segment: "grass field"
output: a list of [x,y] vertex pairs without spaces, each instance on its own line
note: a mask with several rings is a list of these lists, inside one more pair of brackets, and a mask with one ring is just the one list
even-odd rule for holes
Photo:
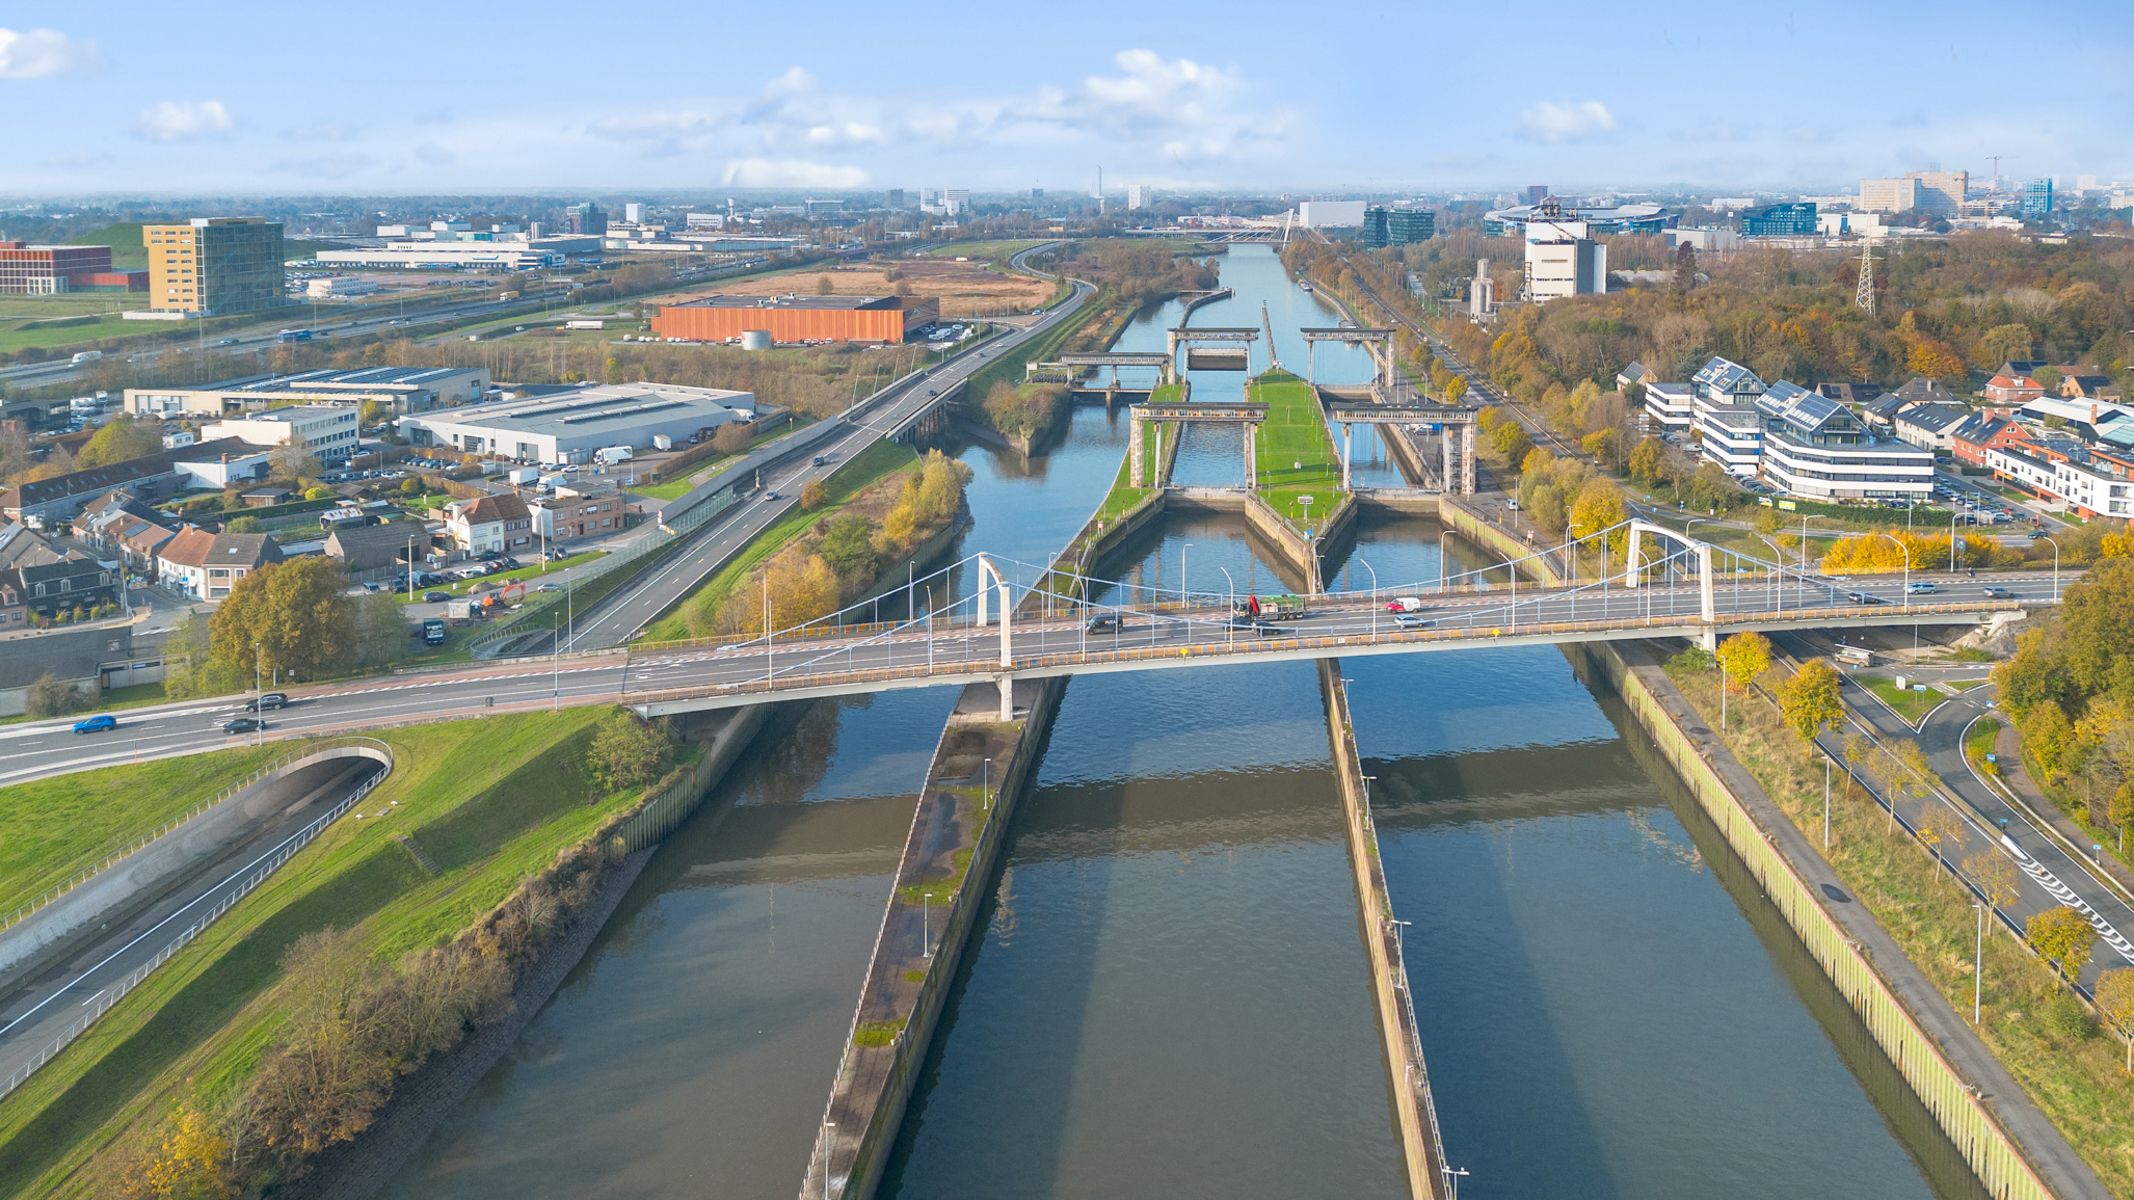
[[[213,754],[127,765],[0,787],[0,916],[10,912],[113,852],[130,847],[171,820],[249,775],[259,764],[281,752],[277,747],[235,749]],[[123,747],[127,734],[123,724],[114,734],[82,736],[86,747],[102,737],[101,748]]]
[[912,449],[900,443],[880,441],[842,465],[828,477],[829,502],[814,511],[802,511],[797,505],[767,528],[725,566],[713,574],[645,629],[641,640],[648,642],[684,640],[693,636],[687,617],[688,612],[716,613],[730,594],[752,571],[785,546],[846,506],[858,493],[879,480],[916,462]]
[[[1341,498],[1339,461],[1311,386],[1287,371],[1270,371],[1256,378],[1248,390],[1249,399],[1270,405],[1268,415],[1257,431],[1258,487],[1264,499],[1289,521],[1304,529],[1335,507]],[[1305,495],[1312,498],[1309,506],[1302,501]]]
[[[601,793],[582,773],[583,752],[603,709],[494,717],[466,722],[414,727],[381,735],[395,747],[396,769],[363,803],[166,965],[0,1106],[0,1195],[106,1196],[111,1190],[89,1161],[137,1121],[153,1124],[189,1089],[211,1104],[239,1088],[281,1021],[288,1002],[273,992],[282,951],[302,934],[329,927],[358,930],[376,954],[389,959],[451,937],[510,894],[517,884],[634,800],[634,795]],[[410,837],[439,869],[432,876],[395,836]]]
[[1005,239],[1001,240],[977,240],[950,242],[923,252],[927,257],[964,257],[992,262],[1005,268],[1015,254],[1053,239]]
[[1857,680],[1909,722],[1916,725],[1935,707],[1947,697],[1932,688],[1922,692],[1898,689],[1893,680],[1874,676],[1856,676]]

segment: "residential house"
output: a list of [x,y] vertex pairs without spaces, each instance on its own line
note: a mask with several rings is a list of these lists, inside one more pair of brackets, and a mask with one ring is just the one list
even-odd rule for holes
[[1714,356],[1693,374],[1690,382],[1698,397],[1711,405],[1717,406],[1750,404],[1767,389],[1765,382],[1749,369],[1722,357]]
[[1644,366],[1641,362],[1632,361],[1619,372],[1615,379],[1617,390],[1627,393],[1633,386],[1649,383],[1658,378],[1657,374]]
[[404,568],[412,552],[417,562],[429,550],[431,535],[423,524],[412,520],[386,524],[361,524],[340,526],[328,533],[324,540],[324,554],[341,562],[350,579],[359,582],[373,582],[391,577]]
[[157,553],[158,573],[166,584],[200,600],[223,600],[239,580],[256,570],[284,560],[280,546],[268,535],[218,533],[188,525],[171,538]]
[[19,564],[3,569],[24,604],[35,613],[47,617],[77,609],[88,610],[117,599],[115,574],[95,559],[78,551],[70,551],[53,561]]
[[2020,446],[1996,448],[1988,452],[1988,463],[1996,478],[2012,482],[2049,502],[2058,502],[2086,517],[2134,518],[2134,456],[2095,451],[2073,438],[2050,437]]
[[2110,376],[2089,371],[2079,373],[2071,372],[2063,375],[2057,392],[2061,397],[2069,400],[2118,401],[2123,399],[2123,395]]
[[1951,432],[1950,454],[1959,463],[1969,466],[1986,467],[1988,450],[2021,445],[2029,441],[2030,435],[2026,427],[2014,421],[1981,413],[1975,413]]
[[1951,433],[1972,414],[1968,408],[1950,404],[1929,402],[1909,405],[1897,412],[1893,419],[1893,430],[1898,439],[1911,445],[1934,452],[1948,452],[1951,448]]
[[1879,394],[1881,389],[1873,383],[1848,381],[1819,382],[1814,389],[1817,393],[1837,402],[1849,405],[1865,404]]
[[471,554],[496,552],[507,553],[532,545],[534,539],[533,517],[526,503],[517,494],[507,493],[488,494],[472,500],[456,501],[447,506],[446,529],[454,544]]
[[168,515],[136,500],[127,490],[119,489],[93,501],[74,518],[73,527],[76,537],[102,551],[130,571],[152,576],[154,572],[154,553],[177,532]]
[[145,503],[166,499],[190,487],[221,487],[232,477],[250,478],[264,474],[268,455],[234,438],[157,452],[124,462],[89,468],[0,490],[0,514],[17,521],[65,522],[89,503],[115,488],[126,488]]
[[1984,398],[1991,404],[2006,406],[2018,406],[2044,395],[2044,389],[2030,373],[2011,373],[2006,365],[1990,378],[1983,391]]
[[624,528],[627,521],[627,505],[623,493],[612,487],[582,488],[574,486],[558,486],[552,494],[533,496],[528,503],[535,533],[550,542],[559,542],[614,533]]
[[28,625],[29,610],[23,600],[18,583],[13,579],[11,571],[0,570],[0,633],[23,629]]

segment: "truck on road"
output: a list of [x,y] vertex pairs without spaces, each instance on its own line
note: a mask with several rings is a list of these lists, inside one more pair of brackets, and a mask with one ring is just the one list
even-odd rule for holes
[[1292,593],[1265,597],[1251,594],[1243,600],[1233,602],[1233,614],[1261,620],[1292,620],[1301,618],[1308,614],[1305,599]]

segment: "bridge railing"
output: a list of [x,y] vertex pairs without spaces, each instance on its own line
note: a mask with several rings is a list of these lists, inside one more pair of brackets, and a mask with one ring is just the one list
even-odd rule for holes
[[[1044,650],[1041,631],[1032,631],[1041,643],[1037,653],[1015,653],[1006,667],[993,658],[991,645],[972,646],[961,637],[957,657],[942,657],[926,641],[873,641],[866,647],[890,649],[892,662],[877,667],[835,666],[834,657],[843,653],[849,662],[864,646],[855,643],[785,668],[769,660],[763,678],[704,686],[630,691],[625,680],[623,702],[634,705],[677,703],[712,696],[754,697],[815,689],[862,690],[865,685],[932,679],[961,682],[1030,673],[1065,673],[1059,668],[1168,660],[1231,660],[1323,650],[1330,654],[1382,646],[1425,646],[1503,640],[1582,640],[1616,635],[1683,636],[1709,629],[1696,612],[1565,621],[1493,622],[1488,610],[1456,628],[1406,629],[1291,637],[1265,636],[1236,637],[1234,628],[1221,638],[1187,642],[1157,640],[1157,624],[1148,625],[1148,641],[1129,644],[1122,635],[1077,636],[1076,649]],[[1718,628],[1822,623],[1833,619],[1955,617],[2022,609],[2020,601],[1991,601],[1906,606],[1874,605],[1722,613]],[[914,655],[909,664],[894,661],[900,651]]]

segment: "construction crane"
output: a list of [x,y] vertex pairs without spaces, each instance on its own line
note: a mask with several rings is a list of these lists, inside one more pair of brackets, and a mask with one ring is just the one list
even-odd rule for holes
[[1991,173],[1992,189],[1997,194],[2000,190],[2000,163],[2007,159],[2011,159],[2017,156],[1999,155],[1988,155],[1989,160],[1992,165]]

